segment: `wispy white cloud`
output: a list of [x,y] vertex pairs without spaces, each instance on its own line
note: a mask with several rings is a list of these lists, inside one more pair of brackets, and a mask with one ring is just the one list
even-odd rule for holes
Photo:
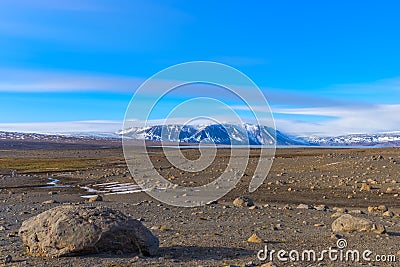
[[400,92],[400,77],[392,77],[394,78],[383,79],[375,81],[365,83],[361,83],[343,84],[334,85],[327,89],[326,92],[346,95],[353,94],[378,94],[387,93],[389,94],[395,92]]
[[99,74],[72,72],[37,70],[5,69],[0,69],[0,92],[51,92],[74,91],[122,91],[133,92],[142,83],[143,79],[131,77],[120,76]]
[[73,133],[114,133],[122,129],[122,121],[103,121],[80,121],[58,122],[48,122],[26,123],[0,123],[0,131],[15,132],[31,133],[54,134],[60,133],[64,134]]
[[[396,103],[398,100],[396,92],[400,92],[400,79],[395,78],[375,82],[370,84],[359,84],[338,86],[336,92],[343,95],[347,92],[360,94],[360,99],[344,100],[335,95],[330,98],[319,95],[312,95],[298,92],[294,95],[288,94],[286,90],[280,89],[262,89],[270,103],[273,112],[276,116],[277,129],[291,133],[303,135],[315,134],[320,135],[339,135],[353,133],[370,133],[400,130],[400,103]],[[0,92],[48,92],[95,91],[124,92],[133,93],[145,79],[133,77],[93,73],[48,70],[0,69]],[[42,126],[46,131],[53,127],[62,129],[63,124],[39,124],[33,125],[29,124],[0,124],[2,130],[12,129],[16,126],[20,129],[33,129],[40,130]],[[156,95],[175,82],[166,80],[153,83],[155,85],[145,93]],[[377,94],[392,100],[392,104],[382,103],[380,98],[375,98],[376,102],[363,101],[362,88],[369,94]],[[248,106],[230,103],[230,107],[237,111],[249,111]],[[259,114],[269,111],[264,107],[253,105],[252,109]],[[310,120],[307,116],[329,117],[329,119],[322,118],[317,122]],[[220,122],[226,122],[226,118],[218,117],[219,113],[214,113]],[[249,92],[250,99],[256,99],[255,93]],[[183,118],[176,121],[183,123],[190,118]],[[92,129],[84,125],[81,129]],[[77,122],[76,127],[83,124]],[[75,129],[68,125],[67,129]],[[386,95],[389,91],[393,93]],[[100,126],[104,127],[99,124],[92,124]],[[354,88],[353,92],[350,88]]]
[[[318,135],[332,136],[356,133],[370,133],[394,131],[400,130],[400,118],[398,115],[400,112],[400,104],[394,105],[373,105],[355,108],[349,107],[331,107],[315,108],[273,109],[274,113],[295,115],[299,115],[299,119],[276,119],[277,128],[294,134],[307,135],[313,134]],[[329,116],[335,119],[321,121],[316,123],[301,119],[301,115]]]
[[[170,43],[174,44],[175,40],[174,36],[178,33],[178,29],[192,18],[180,10],[164,4],[151,1],[120,1],[117,5],[112,1],[96,1],[82,0],[62,1],[40,0],[36,1],[30,0],[1,1],[0,16],[0,37],[21,46],[21,38],[28,43],[33,40],[43,42],[47,45],[56,44],[57,49],[68,47],[68,51],[106,51],[114,55],[118,53],[123,54],[131,52],[146,51],[150,49],[164,49]],[[164,18],[160,24],[159,17]]]

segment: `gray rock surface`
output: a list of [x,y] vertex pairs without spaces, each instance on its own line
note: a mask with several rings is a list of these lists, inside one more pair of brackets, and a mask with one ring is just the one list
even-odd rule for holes
[[153,235],[141,222],[125,215],[119,211],[104,207],[72,206],[58,206],[28,219],[23,222],[19,231],[19,235],[31,255],[38,256],[53,257],[66,256],[105,251],[129,253],[135,252],[145,256],[155,255],[158,251],[159,243],[158,238]]
[[384,226],[380,224],[375,224],[370,220],[362,218],[355,217],[349,214],[344,214],[335,220],[332,224],[332,231],[336,233],[345,232],[372,232],[380,234],[387,232]]
[[233,205],[237,207],[249,207],[254,206],[253,200],[248,197],[244,196],[241,196],[237,198],[233,201]]

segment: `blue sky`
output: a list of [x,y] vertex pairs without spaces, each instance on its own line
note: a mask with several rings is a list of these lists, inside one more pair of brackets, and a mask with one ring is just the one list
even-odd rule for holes
[[[136,88],[148,77],[169,66],[188,61],[201,60],[221,62],[236,68],[246,74],[261,88],[273,111],[278,129],[297,134],[336,135],[350,133],[400,131],[400,60],[400,22],[398,1],[173,1],[151,1],[73,0],[64,2],[48,0],[3,0],[0,5],[0,113],[0,130],[20,129],[34,123],[90,121],[109,121],[113,123],[123,120],[126,108]],[[171,103],[179,98],[170,98]]]

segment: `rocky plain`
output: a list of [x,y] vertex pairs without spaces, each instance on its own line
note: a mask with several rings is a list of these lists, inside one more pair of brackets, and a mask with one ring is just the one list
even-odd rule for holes
[[[134,186],[135,182],[126,165],[120,144],[114,140],[97,140],[59,143],[60,141],[36,143],[27,141],[10,142],[2,140],[0,154],[0,264],[7,266],[399,266],[400,257],[400,148],[283,148],[277,149],[273,165],[263,185],[254,192],[248,193],[248,186],[257,162],[258,150],[253,148],[245,173],[235,188],[222,198],[205,206],[189,208],[170,206],[159,202],[140,190],[125,194],[111,190],[113,185]],[[219,149],[216,158],[210,167],[200,173],[187,173],[171,165],[159,148],[148,148],[155,169],[165,178],[180,185],[195,186],[204,184],[216,178],[225,170],[230,155],[228,149]],[[294,251],[314,250],[318,253],[329,249],[372,251],[367,260],[362,258],[358,261],[347,259],[330,260],[327,256],[320,260],[289,259],[287,254],[278,259],[277,254],[279,250],[287,252]],[[62,229],[72,238],[64,239],[62,231],[50,232],[52,225],[43,225],[43,221],[56,223],[58,217],[61,222],[69,222]],[[183,153],[192,160],[198,157],[198,149],[184,149]],[[264,259],[257,257],[266,248],[276,253]],[[51,210],[44,221],[34,216],[41,216]],[[28,247],[33,241],[38,247]],[[59,214],[59,210],[71,210]],[[101,184],[103,189],[95,191]],[[27,232],[36,235],[28,237]],[[122,222],[115,226],[115,221]],[[134,234],[129,240],[132,230]]]

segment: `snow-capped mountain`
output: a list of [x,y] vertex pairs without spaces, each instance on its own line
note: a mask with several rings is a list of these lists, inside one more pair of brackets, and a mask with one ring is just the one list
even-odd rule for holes
[[[180,142],[185,143],[212,143],[224,145],[231,144],[230,135],[232,138],[232,145],[239,145],[246,144],[246,137],[250,145],[264,145],[274,143],[274,132],[270,127],[248,124],[237,126],[230,124],[214,124],[198,126],[188,125],[184,126],[180,125],[162,125],[143,127],[134,127],[116,132],[98,132],[45,134],[12,132],[0,131],[0,147],[9,146],[10,144],[37,143],[38,145],[42,143],[90,144],[94,143],[105,144],[120,144],[120,139],[122,135],[139,140]],[[300,137],[294,137],[276,130],[276,145],[287,146],[368,146],[390,147],[400,146],[400,131],[396,132],[369,134],[356,134],[333,137],[310,136]]]
[[333,137],[325,137],[315,136],[305,137],[304,139],[311,143],[317,144],[323,146],[400,146],[400,132],[388,132],[390,133],[367,134],[356,134],[348,135]]
[[276,137],[274,131],[271,127],[248,124],[244,124],[241,126],[230,124],[212,124],[199,126],[189,125],[160,125],[144,127],[133,127],[120,132],[120,134],[129,137],[133,139],[155,141],[179,142],[184,143],[213,143],[223,145],[242,145],[247,144],[247,138],[249,145],[263,145],[274,144],[276,139],[276,145],[308,145],[312,144],[307,141],[288,136],[276,130]]

